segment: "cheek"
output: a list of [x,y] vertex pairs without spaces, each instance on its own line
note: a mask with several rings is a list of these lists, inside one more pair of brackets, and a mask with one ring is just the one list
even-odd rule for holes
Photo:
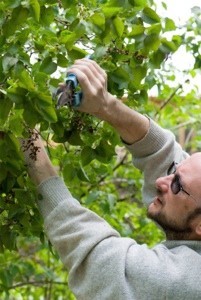
[[167,200],[164,206],[164,211],[167,215],[172,216],[170,215],[181,217],[179,218],[183,217],[185,218],[189,213],[193,209],[191,204],[185,199],[176,199],[176,196],[172,198],[168,200]]

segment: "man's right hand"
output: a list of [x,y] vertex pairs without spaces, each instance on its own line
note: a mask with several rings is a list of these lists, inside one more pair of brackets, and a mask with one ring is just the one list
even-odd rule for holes
[[78,110],[84,112],[94,115],[98,116],[102,119],[107,119],[107,115],[113,102],[116,101],[115,97],[108,93],[107,88],[107,74],[95,61],[85,58],[84,59],[76,60],[74,64],[68,69],[68,74],[72,73],[76,75],[80,85],[83,95],[82,101],[80,106],[79,106]]

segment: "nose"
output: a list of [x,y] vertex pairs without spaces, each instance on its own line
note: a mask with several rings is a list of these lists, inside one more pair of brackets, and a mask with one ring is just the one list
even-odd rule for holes
[[174,176],[172,173],[171,175],[160,177],[155,181],[155,185],[158,191],[159,191],[163,193],[169,192],[168,191],[170,187],[170,185]]

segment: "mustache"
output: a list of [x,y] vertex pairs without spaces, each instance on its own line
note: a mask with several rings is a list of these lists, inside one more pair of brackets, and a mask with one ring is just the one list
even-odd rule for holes
[[156,190],[156,195],[159,197],[163,195],[163,193],[158,187]]

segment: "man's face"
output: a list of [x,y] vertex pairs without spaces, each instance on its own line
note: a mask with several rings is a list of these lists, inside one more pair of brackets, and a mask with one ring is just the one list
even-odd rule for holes
[[195,226],[196,222],[201,220],[201,153],[196,153],[178,165],[174,174],[158,178],[156,181],[157,195],[148,208],[148,216],[159,224],[165,232],[168,239],[198,239],[195,233]]

